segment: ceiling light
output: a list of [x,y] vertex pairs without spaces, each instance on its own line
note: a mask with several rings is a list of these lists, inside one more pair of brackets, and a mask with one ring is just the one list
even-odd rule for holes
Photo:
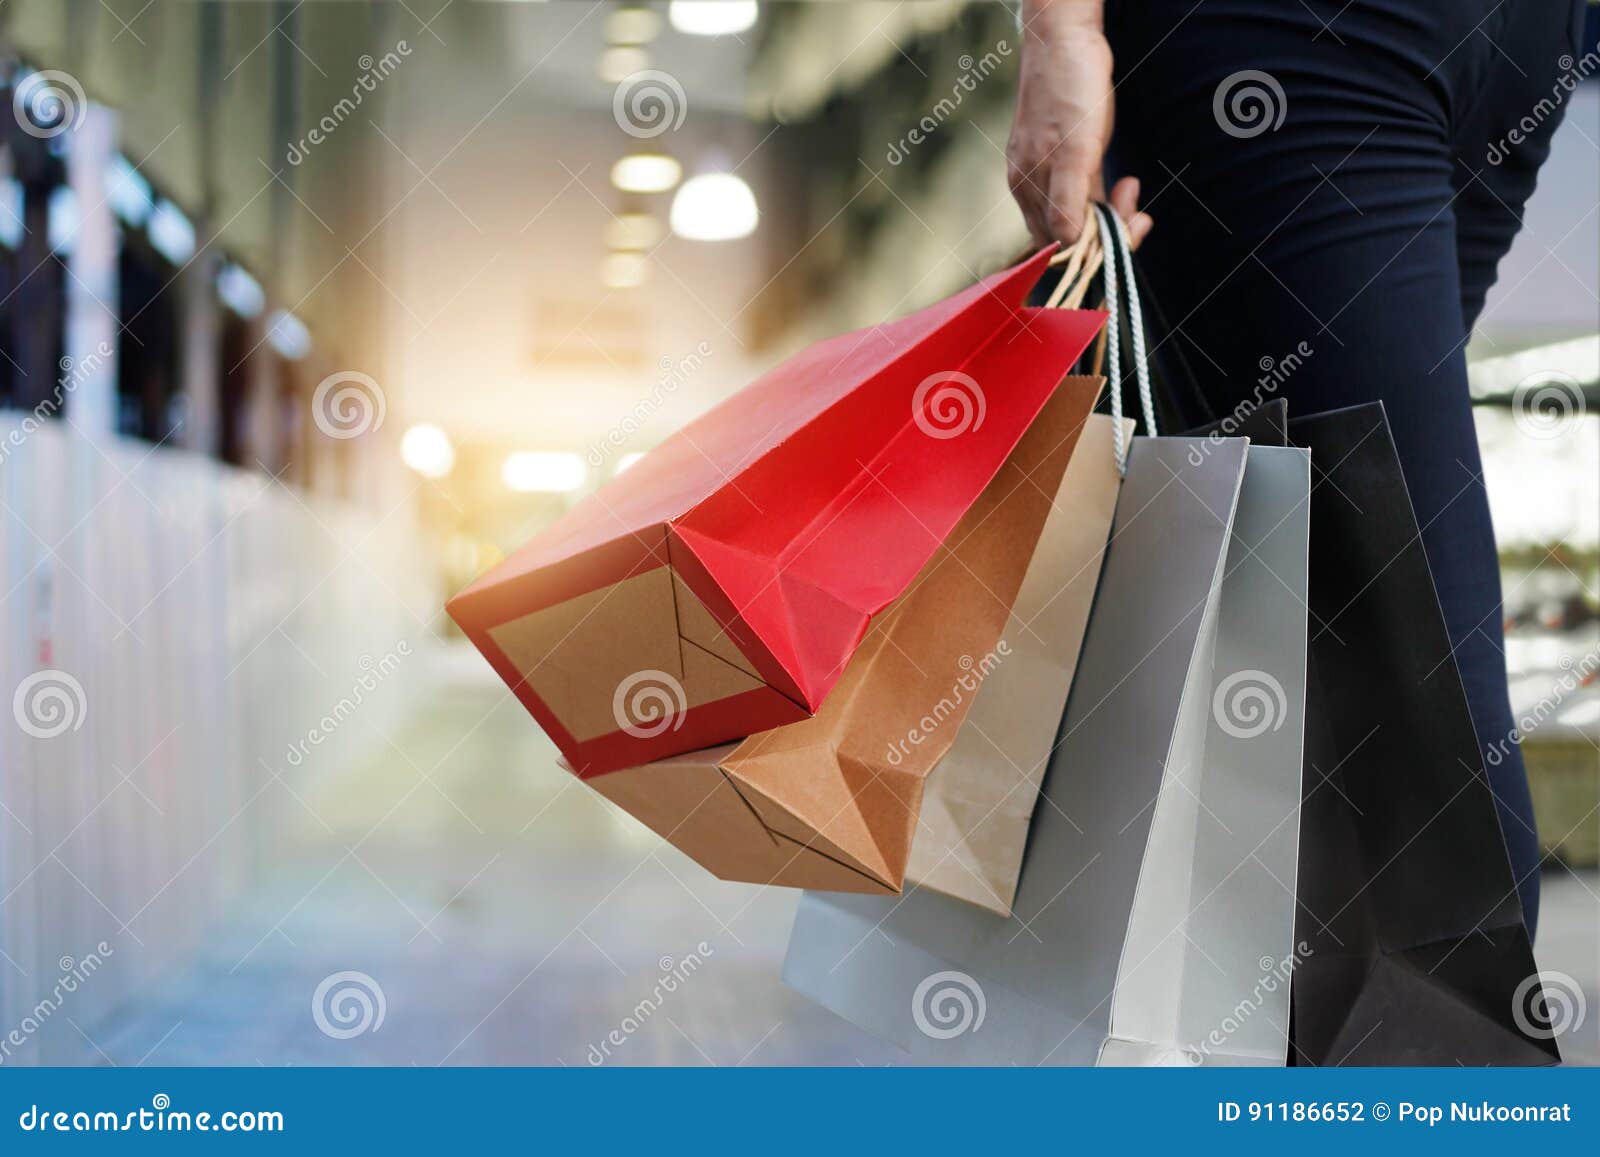
[[247,318],[257,316],[265,306],[265,294],[259,282],[241,266],[230,262],[222,267],[217,276],[217,286],[218,296],[227,307],[240,317]]
[[291,360],[298,360],[306,356],[311,347],[311,337],[307,328],[300,319],[288,311],[278,310],[268,318],[268,342],[283,356]]
[[181,265],[187,262],[195,251],[196,237],[193,225],[185,214],[169,200],[162,199],[156,203],[147,223],[147,230],[151,245],[174,265]]
[[676,30],[687,34],[715,36],[741,32],[756,24],[759,11],[756,0],[673,0],[668,9],[669,21]]
[[602,262],[601,278],[604,285],[612,289],[631,289],[645,284],[649,279],[650,265],[644,254],[633,252],[614,252],[606,255]]
[[605,37],[608,43],[615,45],[640,45],[648,43],[656,37],[660,29],[660,16],[650,8],[638,6],[618,7],[608,14],[605,23]]
[[597,69],[598,77],[607,84],[619,84],[631,75],[648,69],[650,65],[650,54],[642,48],[629,46],[609,47],[602,52]]
[[505,485],[513,491],[559,493],[575,491],[583,485],[586,473],[584,462],[577,454],[560,452],[518,452],[508,455],[502,465],[501,476]]
[[24,211],[24,195],[21,183],[13,177],[0,177],[0,243],[12,249],[18,248],[25,233],[23,221]]
[[107,194],[106,199],[116,214],[130,225],[141,226],[145,223],[154,207],[154,199],[150,184],[124,157],[119,154],[112,159],[106,177]]
[[401,458],[408,467],[425,477],[435,479],[444,477],[450,473],[455,463],[455,450],[447,434],[435,424],[421,423],[412,426],[405,431],[400,444]]
[[611,180],[615,187],[625,192],[644,193],[662,192],[674,187],[681,177],[682,171],[679,162],[668,155],[656,153],[637,153],[618,159],[611,171]]
[[80,220],[76,195],[69,185],[58,185],[51,190],[47,204],[48,220],[48,238],[52,250],[59,254],[70,255],[75,246]]
[[731,240],[749,235],[756,227],[759,216],[756,200],[749,186],[739,177],[730,173],[709,173],[690,178],[678,191],[671,206],[670,221],[673,232],[686,239],[702,241]]
[[627,212],[616,215],[605,227],[605,242],[608,248],[614,250],[648,250],[661,239],[663,230],[661,223],[654,215],[643,212]]

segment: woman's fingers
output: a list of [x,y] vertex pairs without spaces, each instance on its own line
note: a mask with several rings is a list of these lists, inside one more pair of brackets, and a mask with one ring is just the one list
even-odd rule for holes
[[1139,210],[1138,203],[1141,186],[1138,178],[1129,176],[1118,181],[1111,191],[1109,203],[1128,228],[1130,247],[1136,251],[1153,227],[1154,222],[1150,215]]
[[1120,217],[1127,223],[1137,211],[1138,199],[1142,187],[1138,178],[1130,176],[1121,179],[1113,186],[1108,202]]
[[1046,219],[1051,237],[1064,245],[1076,242],[1087,221],[1093,174],[1069,163],[1057,166],[1051,177],[1049,202]]
[[1154,222],[1152,216],[1139,211],[1128,224],[1129,228],[1129,242],[1131,250],[1137,250],[1153,228]]
[[1026,161],[1013,160],[1008,169],[1008,179],[1013,196],[1021,211],[1034,244],[1043,245],[1051,239],[1043,211],[1046,198],[1045,191],[1039,186],[1037,170],[1031,169]]
[[1033,240],[1040,245],[1055,241],[1064,245],[1074,242],[1088,221],[1089,206],[1095,201],[1106,200],[1127,226],[1131,248],[1137,250],[1154,225],[1153,217],[1137,208],[1142,185],[1137,177],[1124,177],[1115,184],[1108,197],[1103,191],[1098,164],[1086,155],[1059,148],[1042,159],[1034,160],[1032,152],[1022,153],[1009,166],[1009,181]]

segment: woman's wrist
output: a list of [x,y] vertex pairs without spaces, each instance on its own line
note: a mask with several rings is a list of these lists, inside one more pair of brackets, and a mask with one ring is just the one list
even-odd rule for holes
[[1048,55],[1065,50],[1073,52],[1097,51],[1105,45],[1102,0],[1024,0],[1020,12],[1023,51],[1042,50]]
[[1021,18],[1025,33],[1045,39],[1053,39],[1057,36],[1086,33],[1103,34],[1104,0],[1021,0]]

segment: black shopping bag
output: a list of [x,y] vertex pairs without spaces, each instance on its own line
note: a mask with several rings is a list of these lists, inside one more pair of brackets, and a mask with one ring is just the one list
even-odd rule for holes
[[1309,660],[1296,939],[1302,952],[1292,980],[1291,1064],[1548,1065],[1561,1059],[1543,1012],[1536,967],[1476,736],[1383,406],[1375,403],[1289,421],[1289,438],[1312,452]]

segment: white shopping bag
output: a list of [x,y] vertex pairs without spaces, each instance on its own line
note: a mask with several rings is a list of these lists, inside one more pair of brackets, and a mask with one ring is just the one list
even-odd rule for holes
[[942,1063],[1167,1064],[1283,1064],[1286,1050],[1305,681],[1308,454],[1230,439],[1136,439],[1080,664],[1033,826],[1013,916],[1004,918],[922,891],[895,898],[807,893],[798,914],[784,971],[786,981],[848,1019],[928,1060]]

